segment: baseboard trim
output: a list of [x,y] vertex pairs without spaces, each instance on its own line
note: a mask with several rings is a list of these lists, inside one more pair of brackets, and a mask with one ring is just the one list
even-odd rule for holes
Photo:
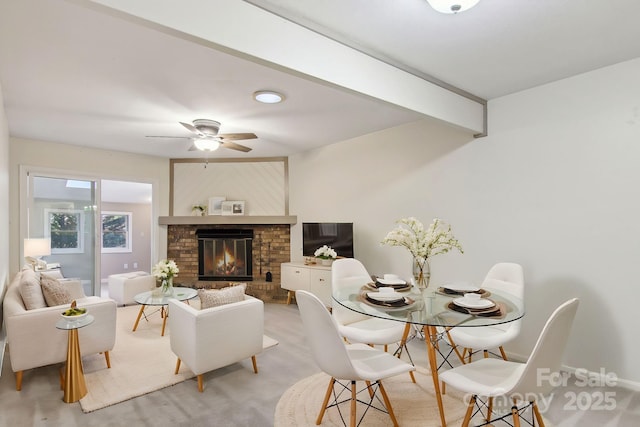
[[[612,373],[604,372],[599,372],[589,371],[583,368],[579,368],[566,365],[562,365],[562,371],[572,374],[581,379],[592,378],[597,379],[597,382],[601,384],[606,384],[607,380],[612,380],[607,376]],[[640,382],[633,381],[621,378],[616,376],[615,381],[615,385],[625,389],[637,392],[640,391]],[[507,356],[510,360],[523,363],[527,361],[528,357],[517,353],[507,352]]]

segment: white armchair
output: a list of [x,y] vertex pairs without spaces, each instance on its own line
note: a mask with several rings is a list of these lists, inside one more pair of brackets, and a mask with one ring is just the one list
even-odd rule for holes
[[203,392],[203,374],[239,361],[251,357],[254,371],[258,374],[256,355],[263,350],[264,317],[264,306],[261,300],[245,295],[244,301],[198,310],[182,302],[175,300],[169,300],[169,325],[171,350],[178,356],[175,373],[179,372],[181,361],[197,376],[199,392]]
[[109,276],[108,281],[109,297],[116,301],[118,305],[126,305],[135,303],[134,296],[140,293],[151,290],[155,287],[156,283],[155,276],[143,271],[139,271],[130,273],[114,274]]
[[[56,329],[55,325],[61,314],[68,305],[62,305],[26,310],[19,288],[23,271],[20,271],[15,277],[9,286],[3,302],[4,320],[12,369],[16,374],[16,389],[21,391],[23,371],[30,369],[66,361],[67,345],[67,331]],[[96,319],[92,324],[79,330],[80,351],[82,355],[104,353],[107,366],[110,367],[109,352],[114,347],[116,330],[116,304],[113,300],[94,296],[85,297],[80,281],[69,281],[69,293],[76,301],[78,306],[86,308]]]

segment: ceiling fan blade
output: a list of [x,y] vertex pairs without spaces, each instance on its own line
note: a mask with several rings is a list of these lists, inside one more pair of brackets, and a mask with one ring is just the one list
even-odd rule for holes
[[180,122],[178,122],[182,125],[187,129],[192,132],[200,136],[204,136],[205,135],[201,132],[194,126],[188,123]]
[[221,144],[222,147],[231,149],[244,152],[248,152],[252,150],[251,148],[242,145],[227,141],[222,141]]
[[225,134],[218,134],[217,137],[222,139],[225,140],[242,140],[255,139],[258,137],[253,133],[227,133]]
[[191,145],[188,149],[188,151],[198,151],[198,148],[194,145],[196,144],[191,144]]

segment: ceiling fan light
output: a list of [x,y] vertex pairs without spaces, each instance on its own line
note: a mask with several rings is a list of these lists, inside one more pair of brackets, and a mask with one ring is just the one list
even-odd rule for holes
[[220,145],[221,144],[217,141],[213,140],[204,138],[205,139],[195,139],[193,144],[197,147],[196,148],[202,151],[214,151],[218,149]]
[[253,96],[255,100],[262,103],[271,104],[279,103],[284,100],[284,96],[278,92],[272,91],[263,90],[254,92]]
[[447,14],[453,14],[467,10],[475,6],[480,0],[426,0],[431,6],[434,9],[439,12]]

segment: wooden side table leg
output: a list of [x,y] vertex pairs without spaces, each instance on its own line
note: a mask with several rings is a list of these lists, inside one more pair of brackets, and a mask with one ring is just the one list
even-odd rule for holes
[[143,313],[146,306],[145,305],[141,305],[141,306],[133,328],[132,331],[136,331],[138,325],[141,317]]
[[168,316],[168,307],[164,312],[162,327],[161,336],[164,336],[166,324]]
[[289,305],[291,303],[292,295],[292,291],[288,290],[287,295],[287,300],[286,304]]
[[78,330],[74,329],[68,331],[67,361],[66,362],[64,384],[64,391],[63,402],[70,403],[76,402],[86,395],[87,391],[84,377],[79,345]]

